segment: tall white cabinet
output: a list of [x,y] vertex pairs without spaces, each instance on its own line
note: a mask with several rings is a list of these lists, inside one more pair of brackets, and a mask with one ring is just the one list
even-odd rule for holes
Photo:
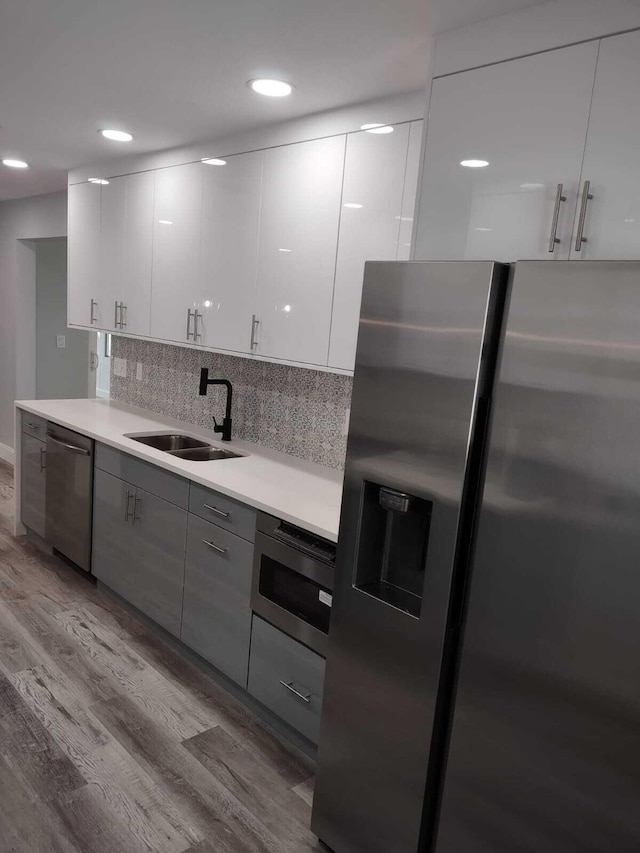
[[155,175],[153,170],[114,178],[101,187],[100,268],[101,326],[105,330],[115,332],[123,331],[142,336],[149,335],[151,295],[153,222]]
[[409,142],[411,127],[408,123],[394,127],[392,132],[383,134],[364,131],[348,135],[345,165],[331,332],[328,364],[332,367],[353,370],[354,364],[364,270],[366,260],[396,260],[398,255]]
[[108,309],[108,305],[100,294],[100,250],[101,228],[101,186],[96,183],[87,182],[69,186],[68,197],[68,325],[102,328],[101,321]]
[[[433,83],[429,114],[416,248],[417,259],[568,259],[573,226],[599,43],[592,42],[437,79]],[[480,169],[461,166],[464,160],[488,161],[489,165]]]
[[157,170],[155,174],[155,193],[153,219],[152,297],[151,301],[150,336],[161,340],[197,344],[201,343],[202,332],[196,310],[200,285],[200,246],[203,184],[202,183],[202,163],[193,163]]
[[572,243],[572,259],[638,259],[640,252],[640,32],[633,32],[607,39],[601,42],[582,173],[581,195]]
[[254,352],[259,355],[314,364],[326,364],[329,338],[346,137],[338,136],[267,150],[264,156],[256,308],[257,328],[253,338]]
[[199,289],[196,304],[202,346],[247,353],[251,348],[252,316],[255,310],[258,249],[264,152],[258,151],[227,157],[220,165],[203,163],[201,167],[202,193],[201,243],[200,256]]

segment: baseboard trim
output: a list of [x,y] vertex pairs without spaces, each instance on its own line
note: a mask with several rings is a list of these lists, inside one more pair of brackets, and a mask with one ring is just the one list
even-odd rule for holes
[[2,460],[9,463],[10,465],[15,466],[15,453],[14,449],[0,442],[0,460]]

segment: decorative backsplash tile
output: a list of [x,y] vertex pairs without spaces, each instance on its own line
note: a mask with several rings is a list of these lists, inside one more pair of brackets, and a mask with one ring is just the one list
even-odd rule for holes
[[[347,427],[352,385],[351,377],[174,346],[112,336],[112,366],[114,357],[127,359],[127,377],[120,377],[111,372],[111,398],[209,429],[213,428],[212,415],[221,422],[224,412],[225,389],[210,386],[206,398],[198,395],[200,367],[209,367],[210,377],[226,378],[233,384],[233,436],[336,469],[343,469],[346,450]],[[142,363],[142,381],[136,378],[137,363]]]

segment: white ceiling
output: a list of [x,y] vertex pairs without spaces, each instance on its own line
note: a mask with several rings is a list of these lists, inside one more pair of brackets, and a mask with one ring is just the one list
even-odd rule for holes
[[[0,200],[64,189],[67,170],[116,154],[116,145],[96,133],[102,127],[126,128],[135,134],[134,142],[122,148],[125,154],[162,149],[226,135],[339,106],[425,87],[430,37],[437,33],[535,4],[538,0],[0,0],[0,157],[24,158],[32,168],[19,171],[0,166]],[[260,75],[288,79],[298,87],[294,97],[280,101],[259,97],[245,87],[246,80]]]

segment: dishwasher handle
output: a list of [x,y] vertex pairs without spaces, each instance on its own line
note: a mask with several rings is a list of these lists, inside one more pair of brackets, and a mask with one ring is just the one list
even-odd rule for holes
[[71,452],[84,456],[90,456],[91,452],[90,450],[61,440],[51,433],[47,431],[47,438],[62,447]]

